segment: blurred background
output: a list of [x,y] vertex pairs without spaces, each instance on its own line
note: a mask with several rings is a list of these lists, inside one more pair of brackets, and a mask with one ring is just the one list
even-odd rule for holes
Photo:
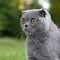
[[31,9],[37,9],[44,8],[48,10],[51,15],[53,21],[59,28],[60,26],[60,0],[0,0],[0,60],[25,60],[26,59],[25,55],[26,57],[24,50],[25,52],[24,48],[25,49],[24,45],[25,39],[24,41],[25,37],[25,36],[20,26],[20,19],[22,12],[21,14],[22,10]]

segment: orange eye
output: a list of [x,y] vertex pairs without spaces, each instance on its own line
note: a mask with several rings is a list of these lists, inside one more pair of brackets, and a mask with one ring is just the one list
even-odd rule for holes
[[32,24],[36,24],[36,19],[32,19],[31,22]]
[[25,24],[26,22],[26,20],[24,19],[22,19],[22,24]]

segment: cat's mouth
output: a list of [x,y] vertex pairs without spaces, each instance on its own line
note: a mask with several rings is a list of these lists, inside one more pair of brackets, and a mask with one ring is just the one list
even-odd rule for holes
[[32,35],[34,33],[30,31],[32,30],[25,29],[24,31],[26,35]]
[[31,35],[36,32],[35,31],[34,29],[29,29],[25,28],[24,30],[25,34],[30,35]]
[[26,32],[30,32],[30,33],[32,32],[27,29],[25,29]]

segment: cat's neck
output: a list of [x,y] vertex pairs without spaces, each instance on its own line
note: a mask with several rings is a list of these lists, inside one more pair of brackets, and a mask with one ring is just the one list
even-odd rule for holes
[[29,37],[31,37],[35,38],[36,36],[36,38],[40,37],[44,37],[48,35],[49,34],[48,31],[39,31],[38,29],[38,31],[34,33]]
[[27,36],[30,40],[31,41],[32,40],[37,42],[38,41],[42,43],[44,43],[49,37],[49,33],[47,32],[43,32],[45,31],[41,32],[43,31],[38,31],[29,36]]

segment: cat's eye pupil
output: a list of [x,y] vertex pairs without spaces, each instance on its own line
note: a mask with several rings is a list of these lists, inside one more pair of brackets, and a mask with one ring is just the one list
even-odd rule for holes
[[25,24],[26,22],[26,20],[24,19],[22,19],[22,24]]
[[36,19],[32,19],[31,22],[33,24],[37,23],[36,22]]

